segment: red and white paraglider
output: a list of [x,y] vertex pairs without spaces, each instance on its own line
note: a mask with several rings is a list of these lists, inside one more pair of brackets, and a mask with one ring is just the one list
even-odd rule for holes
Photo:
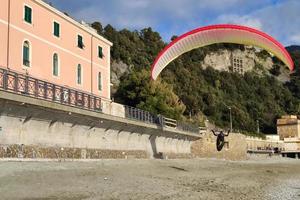
[[255,29],[243,26],[237,25],[232,25],[227,24],[223,25],[216,25],[208,26],[196,29],[184,34],[173,41],[166,47],[162,50],[156,59],[152,66],[151,73],[152,80],[156,80],[159,75],[166,66],[175,59],[181,55],[187,52],[200,47],[207,46],[212,44],[221,43],[230,43],[250,45],[262,48],[273,54],[275,56],[279,58],[284,64],[288,66],[292,72],[294,68],[294,64],[289,54],[286,50],[283,45],[282,45],[272,37],[267,34]]

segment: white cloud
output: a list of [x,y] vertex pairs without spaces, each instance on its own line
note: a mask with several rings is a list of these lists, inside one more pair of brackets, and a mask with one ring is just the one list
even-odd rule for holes
[[222,15],[217,18],[217,22],[228,22],[241,24],[246,25],[257,28],[271,35],[281,42],[285,45],[300,44],[300,20],[298,20],[299,16],[300,5],[300,1],[296,0],[286,0],[284,1],[280,1],[280,3],[274,4],[258,9],[243,15]]
[[261,20],[256,18],[251,17],[246,15],[244,16],[240,16],[232,14],[233,15],[223,15],[217,18],[216,22],[218,23],[222,23],[237,24],[247,26],[261,30],[262,30],[263,26]]
[[[300,0],[282,0],[278,1],[270,0],[181,0],[112,0],[108,1],[98,0],[77,0],[76,2],[79,4],[72,14],[77,18],[90,22],[95,21],[100,21],[105,25],[109,23],[118,28],[139,29],[150,26],[159,31],[165,40],[169,40],[172,35],[179,35],[191,29],[206,25],[218,23],[231,23],[249,26],[262,30],[276,38],[286,45],[295,43],[299,44],[298,36],[300,32],[300,19],[299,21]],[[58,4],[65,5],[68,0],[52,0]]]

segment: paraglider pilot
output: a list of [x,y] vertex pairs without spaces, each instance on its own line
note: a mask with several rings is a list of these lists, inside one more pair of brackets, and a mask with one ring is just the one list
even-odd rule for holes
[[223,149],[225,142],[225,137],[229,136],[230,130],[228,130],[227,134],[223,134],[225,133],[222,131],[221,131],[218,133],[216,133],[213,129],[212,131],[215,136],[217,136],[216,145],[217,150],[220,151]]

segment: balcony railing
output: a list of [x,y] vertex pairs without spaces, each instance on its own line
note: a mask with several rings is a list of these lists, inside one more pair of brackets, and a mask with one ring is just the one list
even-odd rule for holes
[[[96,112],[102,112],[101,98],[92,94],[66,87],[55,84],[42,80],[37,79],[30,76],[1,68],[0,69],[0,90],[3,90],[17,94],[27,96],[38,99],[40,99],[57,103],[82,109],[84,109]],[[189,124],[185,124],[177,121],[173,119],[167,118],[161,115],[155,115],[147,111],[132,107],[128,106],[124,106],[125,110],[125,118],[133,120],[141,121],[145,123],[154,124],[161,127],[172,128],[188,132],[199,133],[199,128],[195,126]]]
[[0,89],[22,95],[45,100],[62,104],[83,109],[92,110],[92,111],[101,112],[102,108],[101,107],[101,98],[87,93],[66,87],[58,85],[45,81],[34,78],[27,75],[22,74],[15,72],[9,71],[4,69],[0,69]]

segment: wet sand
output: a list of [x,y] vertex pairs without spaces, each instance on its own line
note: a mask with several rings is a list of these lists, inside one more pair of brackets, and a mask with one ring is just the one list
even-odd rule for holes
[[0,162],[0,199],[45,200],[75,200],[104,199],[112,200],[171,199],[177,200],[182,199],[203,199],[207,200],[230,199],[273,199],[295,200],[300,199],[300,160],[286,159],[274,158],[276,159],[255,159],[237,162],[207,159],[183,160],[105,160],[97,162]]

